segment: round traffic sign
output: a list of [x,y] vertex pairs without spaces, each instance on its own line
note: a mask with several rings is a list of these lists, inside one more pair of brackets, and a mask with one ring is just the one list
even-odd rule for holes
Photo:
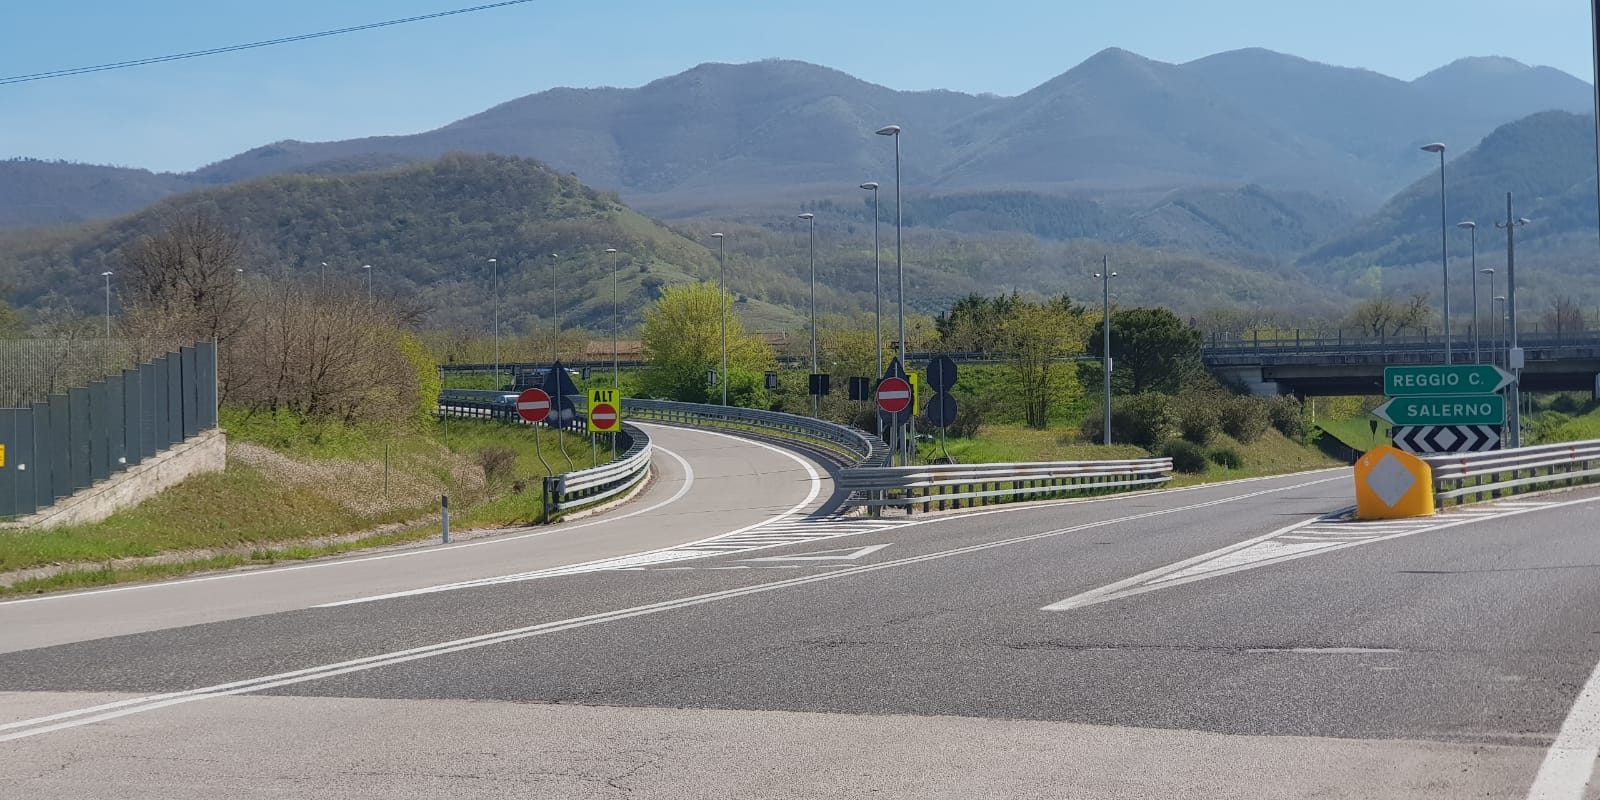
[[958,410],[957,402],[953,396],[945,392],[935,392],[927,405],[925,417],[932,426],[940,428],[946,428],[954,424]]
[[898,414],[910,406],[912,399],[912,393],[910,385],[905,379],[897,377],[889,377],[880,382],[877,393],[877,402],[880,409],[885,412],[892,414]]
[[610,431],[615,430],[618,420],[618,411],[613,405],[605,403],[598,403],[589,411],[589,419],[594,429],[601,431]]
[[518,415],[524,420],[531,423],[537,423],[545,420],[550,412],[551,406],[550,396],[541,388],[530,388],[523,391],[518,395],[516,403]]

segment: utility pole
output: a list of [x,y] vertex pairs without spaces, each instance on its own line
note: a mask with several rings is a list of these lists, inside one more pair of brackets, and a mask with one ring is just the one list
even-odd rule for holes
[[1529,220],[1512,216],[1512,192],[1507,192],[1506,199],[1507,214],[1505,223],[1496,223],[1496,227],[1504,229],[1507,234],[1507,322],[1509,339],[1507,349],[1507,367],[1515,376],[1509,388],[1508,404],[1511,408],[1509,428],[1510,448],[1521,447],[1521,394],[1520,379],[1524,364],[1524,354],[1518,343],[1517,314],[1515,270],[1514,233],[1516,228],[1528,224]]
[[1109,271],[1109,255],[1103,257],[1103,269],[1101,273],[1095,273],[1095,277],[1102,279],[1103,289],[1103,338],[1102,342],[1103,358],[1104,397],[1103,443],[1109,446],[1112,442],[1112,387],[1111,378],[1113,363],[1110,351],[1109,282],[1110,278],[1117,277],[1117,273]]

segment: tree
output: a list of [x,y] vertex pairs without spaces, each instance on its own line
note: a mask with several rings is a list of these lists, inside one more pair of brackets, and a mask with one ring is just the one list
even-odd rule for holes
[[1555,299],[1545,317],[1545,326],[1559,336],[1567,334],[1582,333],[1586,328],[1586,321],[1580,306],[1570,297],[1564,295]]
[[[1157,308],[1134,308],[1114,311],[1111,320],[1111,351],[1114,377],[1123,382],[1125,392],[1135,394],[1154,391],[1175,394],[1185,385],[1205,375],[1201,356],[1201,335],[1198,330],[1189,327],[1172,312]],[[1096,321],[1087,342],[1088,353],[1103,358],[1103,322]]]
[[664,289],[662,296],[645,310],[641,338],[646,366],[641,387],[647,396],[690,402],[708,402],[713,394],[706,377],[711,370],[721,370],[721,318],[726,313],[730,403],[765,406],[765,389],[759,377],[776,363],[771,348],[759,337],[745,331],[737,316],[732,313],[733,298],[709,283],[675,285]]
[[1408,330],[1421,333],[1434,318],[1429,303],[1429,295],[1425,292],[1419,292],[1404,300],[1386,295],[1375,297],[1358,303],[1351,309],[1346,324],[1357,329],[1361,334],[1372,337],[1395,336]]
[[21,316],[4,300],[0,298],[0,338],[13,338],[18,337],[22,334],[25,327]]
[[243,245],[238,235],[213,218],[206,210],[186,212],[155,234],[143,237],[129,247],[124,256],[125,325],[134,338],[182,344],[214,338],[224,349],[246,323],[243,281],[238,270],[243,266]]
[[935,325],[942,347],[949,352],[994,352],[1002,348],[1002,325],[1022,303],[1020,295],[1014,294],[992,297],[973,294],[956,301],[949,310],[935,317]]
[[1036,429],[1047,428],[1053,407],[1071,402],[1081,395],[1081,389],[1067,359],[1082,352],[1084,336],[1089,326],[1083,317],[1058,304],[1036,304],[1017,299],[999,329],[1000,337],[1017,394],[1021,397],[1026,424]]

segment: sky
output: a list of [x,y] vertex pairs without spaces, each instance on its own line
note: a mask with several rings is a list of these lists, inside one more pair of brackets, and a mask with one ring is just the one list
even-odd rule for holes
[[[428,130],[513,98],[557,86],[637,86],[705,62],[744,62],[773,57],[809,60],[897,89],[945,89],[1015,95],[1052,78],[1106,47],[1120,47],[1160,61],[1181,62],[1242,47],[1262,47],[1336,65],[1360,67],[1408,80],[1464,56],[1499,55],[1592,78],[1589,3],[1578,0],[1348,0],[1322,4],[1299,0],[986,0],[812,0],[806,3],[738,0],[535,0],[512,7],[234,54],[0,87],[0,158],[24,156],[184,172],[276,140],[317,141]],[[488,0],[138,0],[0,0],[0,78],[243,43],[472,6]]]

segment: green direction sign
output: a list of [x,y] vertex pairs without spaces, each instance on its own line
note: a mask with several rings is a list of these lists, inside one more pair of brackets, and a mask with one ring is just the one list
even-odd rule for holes
[[1503,396],[1492,394],[1417,396],[1391,398],[1371,413],[1393,425],[1402,426],[1459,425],[1502,425],[1505,419],[1505,405]]
[[1512,382],[1514,376],[1494,365],[1437,365],[1433,366],[1400,366],[1386,367],[1384,373],[1384,393],[1390,397],[1489,394],[1497,392]]

